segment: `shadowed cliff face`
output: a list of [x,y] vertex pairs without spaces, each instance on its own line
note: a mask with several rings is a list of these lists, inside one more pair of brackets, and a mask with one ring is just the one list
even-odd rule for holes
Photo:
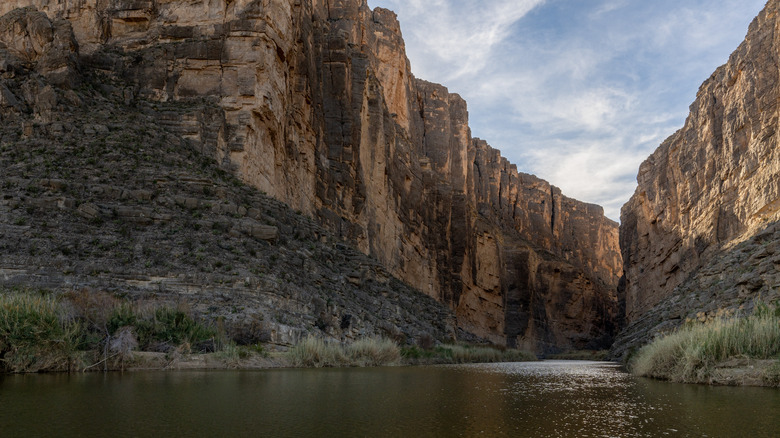
[[617,224],[605,218],[601,208],[564,197],[557,188],[533,176],[520,173],[496,150],[470,135],[466,102],[441,86],[413,78],[395,14],[357,0],[156,1],[142,0],[62,2],[46,0],[16,0],[0,4],[0,14],[27,4],[72,24],[84,63],[131,85],[134,95],[165,102],[206,98],[217,99],[222,115],[199,115],[165,122],[252,185],[312,217],[383,264],[390,272],[455,310],[460,326],[492,341],[547,351],[572,348],[606,347],[619,319],[616,288],[621,262],[617,241]]
[[[640,167],[636,193],[622,209],[620,237],[625,266],[627,319],[635,325],[644,321],[644,332],[653,332],[647,324],[647,315],[669,306],[669,297],[683,303],[689,294],[708,296],[708,300],[697,301],[674,313],[678,322],[703,310],[713,315],[727,308],[752,307],[752,300],[759,296],[770,298],[777,292],[773,269],[758,268],[760,263],[751,257],[734,255],[763,250],[767,239],[755,237],[767,232],[772,235],[773,223],[780,219],[780,149],[778,145],[778,117],[780,38],[778,23],[779,1],[771,0],[750,26],[746,39],[731,56],[727,64],[721,67],[701,86],[684,127],[665,141]],[[738,275],[721,265],[728,259],[744,271]],[[715,293],[712,272],[721,273],[718,286],[722,296]],[[740,277],[752,272],[756,278],[749,281]],[[738,251],[733,248],[741,242],[745,242]]]
[[780,216],[780,151],[777,147],[778,107],[778,45],[777,22],[778,2],[770,1],[766,8],[752,24],[745,41],[731,56],[729,62],[718,70],[701,86],[684,127],[668,139],[640,167],[637,192],[622,210],[622,243],[628,283],[627,310],[629,320],[647,310],[666,296],[691,272],[736,240],[743,240]]

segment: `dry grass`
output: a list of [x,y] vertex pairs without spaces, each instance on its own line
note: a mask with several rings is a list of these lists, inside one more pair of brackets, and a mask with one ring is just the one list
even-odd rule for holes
[[640,350],[630,365],[631,371],[636,375],[688,383],[707,382],[713,369],[719,363],[733,358],[770,359],[780,354],[780,316],[776,310],[770,310],[766,305],[758,305],[755,314],[744,318],[721,319],[706,324],[686,325],[675,332],[658,339]]
[[345,350],[346,356],[351,364],[358,366],[378,366],[393,365],[399,363],[400,359],[400,348],[392,341],[388,339],[379,337],[373,337],[359,340],[347,346]]
[[304,367],[330,367],[353,366],[384,366],[397,364],[400,359],[400,348],[392,341],[385,338],[375,337],[361,339],[349,345],[345,346],[338,343],[329,343],[321,339],[310,336],[304,339],[288,351],[288,357],[293,366]]

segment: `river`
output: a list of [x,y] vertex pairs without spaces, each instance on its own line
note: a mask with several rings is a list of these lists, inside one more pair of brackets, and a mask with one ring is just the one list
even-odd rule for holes
[[201,372],[203,371],[19,375],[0,376],[0,437],[462,437],[651,437],[668,436],[697,437],[780,437],[780,389],[725,387],[674,384],[634,378],[612,363],[565,361],[548,361],[532,363],[490,364],[454,366]]

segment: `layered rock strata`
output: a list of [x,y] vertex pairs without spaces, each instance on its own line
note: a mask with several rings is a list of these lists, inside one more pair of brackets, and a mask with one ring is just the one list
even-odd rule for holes
[[[71,22],[85,68],[97,69],[132,87],[128,97],[171,102],[213,98],[222,112],[183,121],[177,128],[246,182],[310,216],[381,263],[395,275],[455,310],[459,325],[497,343],[517,344],[543,351],[574,348],[597,348],[607,344],[618,319],[616,287],[621,264],[617,243],[617,224],[605,218],[601,208],[569,199],[545,181],[520,173],[485,142],[471,138],[465,101],[442,86],[417,80],[411,73],[398,23],[392,11],[368,8],[364,0],[292,0],[176,1],[129,0],[64,2],[45,0],[14,0],[0,5],[0,14],[19,6],[34,6],[53,18]],[[194,122],[212,125],[203,135],[187,127]]]
[[[161,303],[175,306],[212,325],[238,344],[268,343],[288,346],[311,334],[347,342],[369,336],[385,336],[402,343],[425,339],[449,342],[469,334],[457,332],[453,311],[397,279],[375,260],[355,250],[311,220],[244,183],[217,166],[212,157],[198,152],[202,142],[186,139],[206,137],[221,109],[207,102],[165,103],[136,100],[125,103],[129,89],[82,65],[74,64],[82,86],[74,91],[51,85],[48,63],[36,65],[1,48],[3,102],[0,108],[0,293],[13,286],[69,294],[112,292],[138,304],[139,308]],[[10,21],[49,23],[42,13],[26,11],[0,19],[0,30]],[[24,26],[32,38],[48,37]],[[44,56],[56,55],[56,47],[50,45]]]
[[[747,306],[757,297],[772,298],[779,286],[774,268],[769,269],[748,255],[737,257],[749,248],[771,258],[773,252],[767,253],[763,247],[773,241],[774,225],[780,218],[780,154],[778,128],[780,85],[780,36],[778,20],[780,2],[771,0],[750,26],[746,39],[730,57],[728,63],[718,69],[700,88],[684,127],[666,140],[639,168],[637,192],[622,209],[620,234],[621,246],[625,267],[625,297],[628,322],[636,324],[665,306],[669,297],[705,296],[714,301],[680,309],[674,321],[683,321],[688,318],[701,319],[700,311],[712,315]],[[713,296],[712,272],[718,272],[720,294],[731,298]],[[725,272],[724,260],[739,261],[738,272]],[[766,232],[770,238],[755,239]],[[652,334],[652,324],[643,330]],[[669,321],[658,316],[656,323]],[[751,273],[749,282],[741,278]]]

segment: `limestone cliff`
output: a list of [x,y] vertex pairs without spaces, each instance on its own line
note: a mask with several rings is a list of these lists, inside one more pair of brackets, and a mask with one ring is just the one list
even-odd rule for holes
[[[778,17],[780,2],[771,0],[750,26],[746,39],[731,56],[727,64],[721,67],[701,86],[684,127],[666,140],[640,167],[636,193],[622,209],[620,235],[625,270],[626,316],[634,326],[643,325],[645,333],[653,331],[647,315],[652,314],[656,324],[667,321],[670,314],[676,322],[710,315],[749,306],[758,295],[768,299],[776,295],[780,277],[771,262],[773,252],[767,253],[764,247],[773,240],[773,224],[780,219],[780,153],[778,131],[780,84],[780,37]],[[654,313],[659,309],[669,307],[669,297],[687,305],[662,317]],[[763,253],[762,257],[752,257],[752,253]]]
[[[183,137],[177,120],[189,121],[185,136],[208,139],[209,120],[222,112],[218,105],[202,101],[165,103],[127,98],[130,88],[75,60],[67,69],[52,68],[51,59],[69,59],[75,46],[57,43],[72,33],[66,22],[50,22],[43,13],[21,9],[0,18],[0,30],[15,29],[12,38],[0,33],[0,268],[0,294],[13,287],[32,288],[71,296],[68,318],[76,316],[81,297],[105,313],[110,303],[105,291],[127,299],[144,308],[164,302],[205,321],[239,344],[265,343],[291,345],[311,334],[346,341],[374,335],[386,336],[404,344],[424,339],[447,342],[470,334],[456,331],[453,311],[397,279],[374,259],[355,250],[311,220],[243,183],[217,166],[213,158],[199,152],[203,142]],[[82,84],[73,90],[56,85],[64,73]],[[157,347],[170,352],[165,342]]]
[[55,19],[65,19],[73,26],[83,67],[98,70],[129,86],[126,98],[178,102],[212,98],[222,110],[219,114],[207,113],[164,121],[245,181],[311,217],[380,262],[395,275],[454,309],[460,326],[497,343],[519,344],[539,350],[605,347],[618,321],[616,287],[621,264],[617,241],[617,224],[605,218],[601,208],[569,199],[545,181],[520,173],[485,142],[471,138],[465,101],[442,86],[415,79],[411,72],[398,22],[391,11],[369,8],[364,0],[86,0],[82,1],[12,0],[0,4],[0,14],[30,4]]

